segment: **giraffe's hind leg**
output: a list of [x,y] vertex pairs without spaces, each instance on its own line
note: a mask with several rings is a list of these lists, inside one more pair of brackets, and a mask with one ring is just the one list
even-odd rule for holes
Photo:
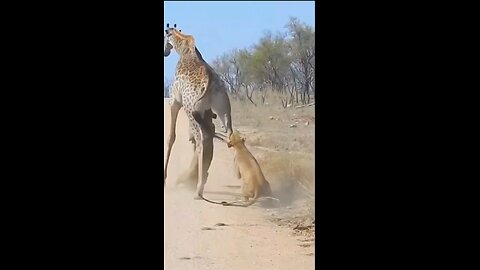
[[166,183],[168,165],[170,156],[171,150],[176,138],[176,133],[175,131],[178,114],[181,107],[181,103],[174,101],[173,102],[170,106],[171,112],[171,116],[170,133],[169,133],[167,153],[166,161],[164,169],[164,187]]
[[197,185],[196,192],[194,199],[199,200],[200,200],[203,195],[204,186],[203,175],[204,170],[203,169],[204,165],[203,164],[204,153],[203,140],[201,132],[201,129],[198,125],[198,133],[197,137],[200,137],[196,139],[197,144],[196,145],[196,149],[198,161]]
[[213,119],[214,115],[211,110],[207,110],[204,114],[204,118],[198,112],[194,112],[193,116],[198,125],[197,124],[198,132],[196,137],[199,137],[199,142],[197,145],[198,164],[197,187],[195,199],[200,199],[203,194],[204,186],[206,182],[210,165],[213,158],[213,141],[214,127],[212,119]]

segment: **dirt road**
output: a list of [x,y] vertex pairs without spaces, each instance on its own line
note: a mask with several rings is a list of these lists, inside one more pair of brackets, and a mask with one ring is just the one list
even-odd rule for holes
[[[193,146],[188,140],[188,121],[182,109],[177,120],[177,135],[170,162],[164,204],[164,268],[171,270],[183,269],[222,270],[270,269],[279,270],[287,270],[296,269],[301,270],[314,269],[313,247],[306,248],[301,246],[298,237],[294,236],[289,228],[281,227],[266,219],[269,213],[268,209],[252,206],[247,208],[231,207],[210,204],[204,201],[194,200],[194,192],[173,188],[177,178],[189,165],[193,154]],[[214,157],[209,172],[209,176],[205,189],[204,196],[212,200],[225,200],[232,201],[240,198],[240,180],[235,179],[233,172],[233,150],[227,148],[224,143],[214,141]],[[170,126],[170,112],[167,101],[165,101],[165,123],[164,130],[165,146]]]

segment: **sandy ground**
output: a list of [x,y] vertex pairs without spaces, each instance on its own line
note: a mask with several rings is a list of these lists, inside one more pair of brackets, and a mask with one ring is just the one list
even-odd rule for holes
[[[177,135],[170,162],[164,203],[164,267],[169,270],[184,269],[226,270],[265,269],[285,270],[298,269],[314,269],[314,245],[304,245],[302,237],[294,235],[291,229],[274,223],[267,218],[273,210],[262,208],[255,205],[247,208],[231,207],[210,204],[204,201],[194,200],[194,192],[174,187],[177,177],[189,166],[193,153],[192,145],[188,140],[188,121],[182,109],[177,120]],[[214,141],[214,157],[209,172],[209,176],[205,189],[204,196],[212,200],[225,200],[232,201],[240,198],[240,180],[234,178],[233,171],[233,150],[227,148],[224,143]],[[170,111],[167,101],[165,101],[165,113],[164,140],[165,146],[170,126]]]

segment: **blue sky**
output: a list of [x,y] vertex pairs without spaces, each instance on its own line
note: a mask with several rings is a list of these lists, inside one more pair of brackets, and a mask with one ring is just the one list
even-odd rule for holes
[[[274,33],[278,31],[286,31],[284,27],[291,16],[296,17],[302,22],[314,27],[315,19],[315,1],[224,1],[164,1],[164,28],[167,23],[174,24],[186,34],[192,34],[195,38],[197,48],[208,63],[212,63],[213,59],[236,48],[247,48],[255,44],[268,29]],[[175,67],[179,57],[174,51],[170,56],[164,59],[165,77],[171,81],[174,77]]]

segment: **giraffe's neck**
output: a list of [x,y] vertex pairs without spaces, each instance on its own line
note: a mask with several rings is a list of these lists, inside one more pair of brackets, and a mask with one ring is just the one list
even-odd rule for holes
[[193,68],[203,66],[203,61],[197,56],[195,52],[192,53],[190,52],[179,55],[181,56],[177,64],[177,70],[184,69],[188,69],[192,70]]
[[180,58],[180,61],[185,60],[195,60],[201,63],[206,63],[206,61],[204,60],[202,55],[197,48],[196,46],[194,51],[195,52],[193,52],[189,50],[188,51],[181,54],[179,54]]
[[184,52],[180,54],[179,53],[180,58],[179,61],[191,61],[200,62],[202,59],[200,54],[200,56],[196,53],[196,49],[195,51],[187,50],[189,51]]
[[201,66],[205,67],[205,68],[211,72],[213,70],[203,58],[202,55],[197,48],[196,46],[193,52],[189,50],[189,51],[180,54],[180,58],[177,64],[177,71],[186,67]]

